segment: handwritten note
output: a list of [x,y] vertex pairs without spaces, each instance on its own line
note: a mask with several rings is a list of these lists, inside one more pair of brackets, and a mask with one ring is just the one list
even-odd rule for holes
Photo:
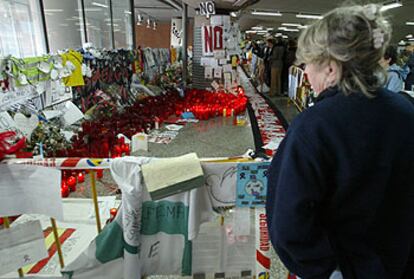
[[0,230],[0,274],[5,274],[29,264],[35,263],[45,258],[47,258],[48,254],[45,247],[45,242],[43,236],[43,232],[39,221],[29,221],[29,222],[13,226],[9,229]]

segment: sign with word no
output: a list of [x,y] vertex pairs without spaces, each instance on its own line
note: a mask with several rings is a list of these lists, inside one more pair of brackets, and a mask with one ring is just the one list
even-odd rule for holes
[[215,5],[213,1],[208,1],[206,2],[201,2],[199,6],[200,10],[200,15],[205,15],[207,16],[216,14],[215,13]]

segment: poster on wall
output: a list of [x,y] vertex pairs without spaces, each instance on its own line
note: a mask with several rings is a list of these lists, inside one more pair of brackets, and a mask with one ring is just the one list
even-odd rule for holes
[[171,35],[170,33],[171,40],[171,44],[170,42],[171,47],[176,48],[181,46],[182,44],[182,19],[178,18],[172,18],[171,21]]

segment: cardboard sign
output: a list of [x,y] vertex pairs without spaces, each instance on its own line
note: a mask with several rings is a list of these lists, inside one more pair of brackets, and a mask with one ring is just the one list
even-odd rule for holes
[[207,16],[212,15],[216,13],[215,10],[215,5],[213,1],[209,1],[205,2],[201,2],[199,5],[200,13],[200,15],[205,15]]

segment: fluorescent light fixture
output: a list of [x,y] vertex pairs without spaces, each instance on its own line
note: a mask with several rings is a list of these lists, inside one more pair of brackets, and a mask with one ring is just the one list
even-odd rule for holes
[[405,45],[407,43],[403,40],[402,39],[399,43],[399,45]]
[[395,1],[393,2],[384,4],[380,9],[381,13],[382,12],[395,8],[397,8],[403,6],[401,2],[399,1]]
[[278,30],[282,30],[283,31],[287,29],[287,27],[278,27]]
[[44,12],[47,13],[62,12],[63,12],[63,9],[44,9]]
[[282,16],[282,14],[278,12],[261,11],[252,11],[251,14],[254,15],[270,16]]
[[289,28],[285,28],[284,31],[289,32],[299,32],[300,30],[299,29]]
[[267,31],[273,31],[275,29],[273,28],[266,28]]
[[414,25],[414,22],[406,22],[406,25]]
[[308,14],[297,14],[296,17],[298,18],[313,19],[322,19],[323,17],[322,15]]
[[409,38],[411,39],[407,39],[410,41],[414,41],[414,38]]
[[101,3],[95,2],[90,3],[95,6],[106,8],[109,8],[109,6]]
[[246,32],[247,34],[251,34],[254,33],[254,34],[258,32],[254,30],[247,30]]
[[263,30],[263,27],[261,26],[255,26],[250,28],[253,30]]
[[413,38],[413,35],[411,34],[409,34],[405,37],[408,39]]
[[279,32],[274,35],[276,36],[282,36],[283,34]]
[[304,29],[308,28],[308,25],[305,25],[297,27],[300,29]]
[[283,35],[282,38],[287,39],[288,39],[288,36],[287,35]]
[[284,23],[280,24],[283,26],[294,27],[299,27],[299,29],[302,25],[301,24],[293,23]]
[[235,12],[232,12],[231,11],[230,16],[235,18],[239,15]]
[[124,10],[124,13],[127,14],[131,15],[133,13],[130,11]]

